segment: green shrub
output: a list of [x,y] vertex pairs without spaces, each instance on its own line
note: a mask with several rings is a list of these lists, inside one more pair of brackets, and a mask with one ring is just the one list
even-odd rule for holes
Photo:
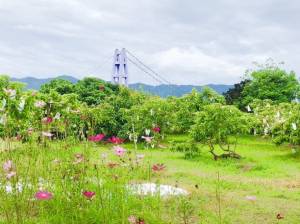
[[181,152],[185,154],[184,155],[185,159],[190,159],[195,158],[200,156],[201,152],[201,148],[195,142],[191,142],[181,143],[172,142],[171,147],[171,151]]

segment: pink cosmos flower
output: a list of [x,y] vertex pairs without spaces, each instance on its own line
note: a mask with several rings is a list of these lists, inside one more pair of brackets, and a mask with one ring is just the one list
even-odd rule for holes
[[94,136],[91,136],[87,139],[90,141],[96,142],[100,142],[102,140],[104,140],[102,139],[106,136],[103,134],[98,134]]
[[164,164],[155,164],[152,166],[152,170],[155,172],[163,171],[166,167]]
[[145,221],[143,219],[139,218],[137,222],[137,224],[145,224]]
[[54,135],[50,132],[42,132],[42,135],[45,137],[49,137],[49,138],[53,136]]
[[7,179],[11,179],[12,177],[16,176],[16,172],[15,171],[11,171],[7,173],[6,176]]
[[6,94],[11,97],[14,97],[16,94],[16,90],[12,89],[4,89],[6,88],[3,89],[5,93]]
[[125,140],[118,137],[112,136],[112,137],[108,139],[108,142],[115,144],[122,144],[124,141]]
[[249,195],[244,198],[247,200],[252,201],[256,201],[257,197],[256,199],[256,196],[249,196]]
[[136,224],[137,222],[137,218],[134,216],[132,215],[128,217],[128,222],[131,224]]
[[74,160],[73,164],[78,164],[83,162],[84,161],[84,157],[83,154],[79,153],[77,153],[73,156],[75,156],[75,162]]
[[89,199],[91,199],[95,196],[95,192],[89,191],[85,191],[81,194],[84,194],[82,195]]
[[6,172],[8,172],[12,170],[13,166],[13,164],[11,160],[6,160],[8,161],[4,162],[3,166],[3,170]]
[[22,140],[22,136],[21,135],[17,135],[16,138],[17,142],[18,141]]
[[34,105],[34,106],[38,108],[42,108],[47,104],[43,101],[36,101]]
[[116,155],[120,157],[124,155],[126,152],[127,151],[123,148],[119,146],[114,146],[113,148],[115,152]]
[[153,138],[153,137],[146,136],[142,136],[142,140],[143,138],[147,143],[151,143]]
[[52,199],[53,196],[52,193],[45,191],[39,191],[35,194],[35,198],[39,200],[48,200]]
[[161,127],[157,126],[153,128],[152,127],[152,131],[158,133],[162,130],[159,128]]
[[45,124],[49,124],[53,122],[53,118],[51,117],[46,117],[42,119],[42,122]]

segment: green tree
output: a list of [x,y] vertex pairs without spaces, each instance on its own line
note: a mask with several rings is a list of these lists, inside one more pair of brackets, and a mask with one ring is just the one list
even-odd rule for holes
[[248,128],[245,121],[245,117],[248,114],[244,114],[234,106],[230,106],[218,104],[212,104],[204,107],[202,111],[198,112],[196,115],[196,120],[195,125],[193,125],[190,132],[194,140],[202,143],[208,145],[210,152],[213,156],[215,160],[222,158],[240,158],[240,156],[235,152],[235,148],[238,135],[246,132]]
[[53,80],[52,80],[48,83],[45,84],[41,86],[40,91],[42,93],[50,93],[51,90],[55,90],[57,92],[62,95],[65,94],[73,93],[74,91],[74,87],[73,83],[67,80],[61,79],[55,79]]
[[234,84],[234,87],[229,89],[226,93],[223,94],[225,98],[227,104],[231,105],[235,105],[239,107],[240,109],[245,110],[244,106],[243,108],[242,105],[242,93],[244,89],[244,87],[251,81],[247,79],[243,80],[240,83]]
[[89,105],[97,105],[101,103],[104,99],[105,97],[113,94],[117,92],[118,92],[119,87],[110,83],[108,83],[103,80],[95,78],[85,78],[82,80],[78,81],[75,85],[75,93],[79,95],[78,96],[80,101],[85,102]]
[[277,103],[286,102],[290,102],[298,96],[299,90],[299,83],[293,71],[289,73],[282,69],[277,65],[273,63],[267,63],[263,66],[260,65],[258,69],[250,73],[251,82],[248,82],[245,86],[242,92],[242,105],[245,107],[255,99],[259,99],[263,100],[265,99],[269,99]]

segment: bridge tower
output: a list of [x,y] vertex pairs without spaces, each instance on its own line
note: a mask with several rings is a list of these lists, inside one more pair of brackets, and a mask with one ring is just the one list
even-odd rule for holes
[[119,49],[115,49],[113,60],[113,61],[112,82],[117,85],[121,85],[128,86],[128,67],[127,60],[126,49],[124,48],[120,51]]

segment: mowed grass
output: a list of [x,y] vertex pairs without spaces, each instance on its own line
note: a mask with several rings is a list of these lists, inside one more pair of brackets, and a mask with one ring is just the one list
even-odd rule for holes
[[[220,222],[219,208],[220,208],[221,222],[224,223],[300,223],[300,156],[292,154],[291,149],[287,146],[275,146],[270,140],[259,137],[252,137],[245,136],[238,140],[237,152],[242,155],[243,159],[239,160],[234,159],[214,161],[206,148],[203,148],[201,156],[199,158],[191,160],[185,160],[182,154],[171,152],[167,149],[157,150],[145,153],[152,156],[153,160],[166,164],[167,170],[164,177],[161,182],[178,186],[187,189],[191,192],[191,200],[197,208],[198,223],[216,223]],[[186,141],[187,136],[170,136],[165,140]],[[245,196],[255,196],[257,200],[253,201],[247,200]],[[285,218],[278,220],[275,216],[280,213]],[[219,193],[215,194],[217,189],[219,189]]]
[[[125,172],[126,177],[117,181],[118,185],[129,182],[152,182],[180,187],[189,191],[189,195],[185,198],[155,198],[151,200],[147,198],[130,199],[131,204],[126,205],[126,200],[117,198],[111,206],[120,206],[119,210],[124,213],[123,218],[119,218],[117,214],[110,210],[115,208],[101,208],[96,205],[99,196],[91,203],[85,204],[84,199],[80,198],[80,189],[88,187],[97,191],[91,183],[86,184],[86,178],[76,184],[74,181],[64,182],[64,184],[70,183],[73,187],[61,186],[73,190],[77,201],[64,208],[67,201],[61,202],[56,210],[60,212],[66,210],[66,217],[56,217],[55,211],[56,202],[50,202],[51,206],[45,202],[42,212],[42,220],[37,214],[38,210],[36,206],[30,222],[23,221],[27,223],[44,223],[53,215],[53,222],[66,223],[79,223],[75,220],[86,220],[82,218],[88,211],[92,216],[99,213],[100,218],[101,209],[107,210],[102,214],[115,214],[117,217],[99,223],[118,223],[114,220],[123,220],[119,223],[128,223],[126,218],[135,211],[143,216],[147,223],[184,223],[183,215],[187,217],[188,223],[236,223],[240,224],[259,223],[282,223],[295,224],[300,223],[300,156],[292,153],[288,146],[276,146],[268,139],[264,139],[260,137],[246,136],[239,138],[236,151],[243,157],[241,160],[229,159],[214,161],[211,155],[206,147],[202,148],[201,156],[197,158],[186,160],[183,154],[169,151],[170,141],[184,142],[189,140],[186,135],[174,135],[166,138],[162,144],[165,148],[146,149],[144,144],[138,144],[137,154],[145,154],[144,163],[146,169],[138,170],[132,175],[124,171],[120,167],[117,174],[121,177]],[[102,169],[103,174],[95,174],[94,165],[100,166],[101,162],[100,156],[103,152],[109,154],[108,160],[117,159],[111,152],[112,145],[83,143],[53,142],[50,149],[42,149],[32,150],[27,144],[26,149],[21,145],[17,144],[15,150],[1,152],[1,162],[9,158],[16,163],[20,176],[30,176],[32,181],[41,177],[55,181],[59,185],[62,173],[52,161],[56,159],[63,161],[72,160],[74,153],[83,153],[91,166],[84,174],[91,177],[112,174],[113,171]],[[166,170],[158,174],[148,174],[147,167],[157,163],[162,163],[166,165]],[[113,190],[116,197],[126,195],[114,189],[113,182],[106,186],[107,190]],[[78,170],[74,170],[67,164],[62,166],[65,172],[74,172],[73,176],[77,174]],[[68,210],[74,212],[79,203],[81,205],[76,218],[72,217],[72,213],[68,214]],[[129,151],[134,151],[134,144],[128,143],[122,146]],[[256,201],[247,200],[246,196],[256,196]],[[275,217],[280,213],[284,218],[279,220]],[[30,158],[37,158],[33,162]],[[53,200],[57,200],[57,193]],[[113,181],[110,177],[106,179]],[[65,220],[73,220],[69,222]]]

